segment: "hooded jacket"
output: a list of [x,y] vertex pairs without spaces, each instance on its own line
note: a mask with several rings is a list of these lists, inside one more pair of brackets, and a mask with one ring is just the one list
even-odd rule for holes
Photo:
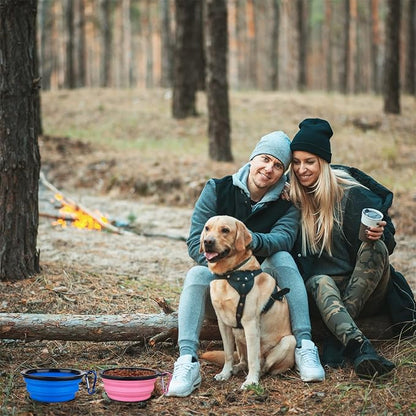
[[259,202],[252,204],[247,186],[247,180],[250,168],[249,162],[234,174],[220,179],[209,179],[196,203],[191,220],[190,234],[187,240],[188,252],[191,258],[201,265],[206,265],[205,257],[199,253],[200,241],[200,235],[207,220],[216,215],[228,215],[233,216],[246,224],[250,231],[253,239],[251,245],[254,255],[261,261],[266,257],[278,251],[291,251],[299,228],[299,212],[291,203],[280,198],[286,179],[285,175],[270,189]]

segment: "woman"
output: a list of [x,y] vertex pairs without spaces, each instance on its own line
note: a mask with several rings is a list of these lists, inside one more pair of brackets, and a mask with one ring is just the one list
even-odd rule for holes
[[[314,300],[324,322],[334,337],[324,344],[322,364],[337,367],[343,366],[345,358],[352,360],[356,374],[361,377],[370,378],[388,373],[396,366],[378,353],[353,320],[358,317],[377,313],[385,303],[390,277],[389,257],[395,246],[393,225],[387,213],[376,227],[367,228],[366,232],[369,242],[363,242],[358,239],[362,208],[371,207],[386,213],[392,201],[392,193],[363,173],[353,168],[330,166],[331,158],[330,138],[333,133],[328,121],[320,119],[306,119],[299,125],[300,129],[291,144],[293,158],[290,170],[290,199],[301,211],[301,225],[294,255],[306,285],[307,290]],[[366,187],[357,178],[366,180]]]

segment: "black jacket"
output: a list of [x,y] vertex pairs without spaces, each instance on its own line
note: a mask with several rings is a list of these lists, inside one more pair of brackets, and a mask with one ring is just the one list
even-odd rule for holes
[[[355,168],[341,165],[331,165],[335,169],[341,169],[345,171],[368,189],[357,186],[350,189],[347,201],[345,205],[343,221],[343,232],[347,241],[347,249],[351,264],[356,264],[357,255],[361,242],[358,237],[362,209],[368,207],[375,208],[384,214],[383,220],[387,223],[384,230],[383,239],[390,255],[392,254],[396,244],[394,237],[395,229],[388,212],[393,200],[392,192],[363,172]],[[413,331],[416,320],[416,306],[413,292],[403,275],[390,266],[391,274],[386,301],[390,316],[396,332],[401,331],[404,322],[411,323],[405,327],[413,326]],[[293,254],[303,277],[306,281],[313,273],[313,263],[317,260],[317,256],[309,256],[303,257],[300,252],[300,241],[299,237]]]

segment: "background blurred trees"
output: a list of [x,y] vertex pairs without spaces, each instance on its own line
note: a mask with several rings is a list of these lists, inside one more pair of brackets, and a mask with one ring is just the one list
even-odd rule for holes
[[[347,93],[379,93],[383,92],[384,68],[388,30],[388,0],[226,0],[228,11],[228,41],[229,45],[228,68],[230,88],[241,88],[293,90],[331,90]],[[172,81],[173,52],[176,27],[176,0],[39,0],[38,27],[38,40],[43,89],[103,86],[117,88],[129,86],[160,87],[170,88]],[[415,94],[415,0],[395,0],[396,5],[401,3],[401,24],[398,28],[400,45],[399,50],[400,83],[406,93]],[[202,67],[193,67],[194,71],[200,76]],[[197,63],[203,59],[203,55],[197,55]],[[200,5],[202,0],[189,2]]]

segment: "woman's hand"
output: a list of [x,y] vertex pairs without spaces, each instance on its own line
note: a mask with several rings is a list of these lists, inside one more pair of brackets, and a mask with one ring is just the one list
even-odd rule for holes
[[379,221],[378,226],[376,227],[368,227],[366,231],[366,234],[369,240],[375,241],[380,239],[382,236],[384,231],[384,227],[387,225],[386,221]]

